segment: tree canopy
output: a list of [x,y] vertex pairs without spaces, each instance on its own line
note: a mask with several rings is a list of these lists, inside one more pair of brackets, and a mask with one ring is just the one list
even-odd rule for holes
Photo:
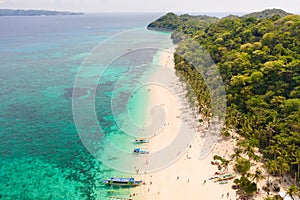
[[231,16],[219,20],[211,18],[207,21],[183,15],[179,17],[174,14],[168,14],[169,19],[175,19],[172,36],[174,43],[179,43],[174,55],[176,72],[181,74],[193,89],[196,96],[198,108],[204,119],[211,118],[211,97],[203,77],[187,60],[192,61],[202,67],[204,58],[198,49],[188,46],[184,41],[189,38],[201,45],[209,54],[218,68],[226,90],[227,105],[224,132],[229,129],[233,129],[250,141],[257,141],[249,144],[251,147],[257,146],[268,161],[266,165],[270,172],[276,174],[283,174],[287,172],[298,172],[298,178],[300,161],[299,157],[300,133],[300,16],[276,10],[268,10],[263,12],[241,17]]

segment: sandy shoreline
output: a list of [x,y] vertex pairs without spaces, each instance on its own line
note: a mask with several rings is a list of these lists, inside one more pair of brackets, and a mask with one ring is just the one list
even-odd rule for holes
[[[218,143],[210,154],[203,159],[199,159],[199,154],[202,146],[201,141],[201,134],[199,131],[194,140],[181,154],[176,162],[158,171],[141,175],[138,177],[144,180],[146,184],[139,188],[139,199],[148,200],[154,200],[159,199],[166,200],[168,199],[177,200],[185,199],[190,200],[199,198],[204,199],[222,199],[223,194],[225,199],[229,192],[228,199],[236,199],[235,192],[229,187],[233,184],[221,185],[207,179],[217,171],[216,166],[211,165],[210,162],[215,154],[223,155],[226,151],[228,155],[232,153],[235,145],[230,142],[226,143]],[[147,148],[152,152],[155,152],[162,149],[170,143],[176,136],[182,123],[189,123],[189,129],[196,130],[198,125],[193,113],[185,99],[184,94],[184,89],[175,74],[173,56],[172,51],[163,51],[160,55],[160,66],[154,76],[156,80],[163,80],[165,85],[175,91],[180,99],[174,97],[174,94],[168,92],[163,88],[155,85],[151,85],[151,97],[150,101],[152,105],[162,105],[166,113],[166,122],[165,126],[157,136],[151,138]]]

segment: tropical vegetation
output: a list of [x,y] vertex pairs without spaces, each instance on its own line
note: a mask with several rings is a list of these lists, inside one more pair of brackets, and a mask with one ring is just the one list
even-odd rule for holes
[[[233,130],[245,138],[240,144],[241,148],[237,149],[232,157],[237,159],[236,168],[243,174],[247,173],[248,163],[239,156],[244,153],[257,162],[261,158],[255,154],[254,147],[258,147],[265,159],[265,166],[271,175],[282,175],[289,173],[298,180],[295,184],[299,184],[300,162],[300,30],[300,16],[291,14],[280,10],[273,9],[240,17],[231,16],[220,19],[195,17],[184,15],[178,16],[173,13],[170,13],[148,26],[152,28],[164,28],[173,30],[172,38],[174,42],[178,44],[174,54],[175,62],[175,68],[178,74],[182,75],[187,82],[193,89],[197,103],[193,104],[198,107],[203,120],[209,121],[211,117],[211,94],[202,75],[197,69],[204,66],[203,50],[184,42],[190,39],[207,51],[213,61],[216,65],[222,78],[225,87],[227,104],[225,125],[223,130],[223,134],[230,135],[228,130]],[[251,181],[245,178],[239,183],[251,183],[249,187],[244,189],[250,192],[255,188]],[[259,181],[261,174],[258,168],[256,174],[252,176],[253,180]]]

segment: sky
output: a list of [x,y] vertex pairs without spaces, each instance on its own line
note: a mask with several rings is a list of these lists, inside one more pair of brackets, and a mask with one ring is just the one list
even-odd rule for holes
[[102,12],[171,12],[169,11],[180,13],[205,12],[247,12],[260,11],[267,8],[279,8],[294,13],[300,13],[300,0],[0,0],[0,8],[17,9],[39,9],[54,10],[77,11],[89,13]]

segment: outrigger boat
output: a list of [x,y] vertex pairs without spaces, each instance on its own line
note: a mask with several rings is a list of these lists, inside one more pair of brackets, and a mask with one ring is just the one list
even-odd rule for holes
[[134,142],[138,144],[144,143],[148,143],[150,141],[146,138],[137,138],[137,140],[136,138]]
[[227,184],[229,182],[227,181],[223,181],[219,182],[219,184]]
[[113,178],[106,180],[102,180],[102,182],[106,184],[108,186],[116,186],[121,187],[119,186],[128,187],[133,187],[138,186],[144,182],[140,180],[138,181],[137,181],[133,178]]
[[211,176],[211,178],[210,176],[208,180],[211,180],[216,179],[221,177],[219,176]]
[[125,198],[113,196],[112,197],[111,195],[110,200],[134,200],[131,198]]
[[234,174],[226,174],[222,176],[221,177],[214,181],[215,182],[223,181],[230,180],[236,177],[236,175]]
[[139,148],[135,148],[133,152],[137,154],[147,154],[150,152],[148,150]]

